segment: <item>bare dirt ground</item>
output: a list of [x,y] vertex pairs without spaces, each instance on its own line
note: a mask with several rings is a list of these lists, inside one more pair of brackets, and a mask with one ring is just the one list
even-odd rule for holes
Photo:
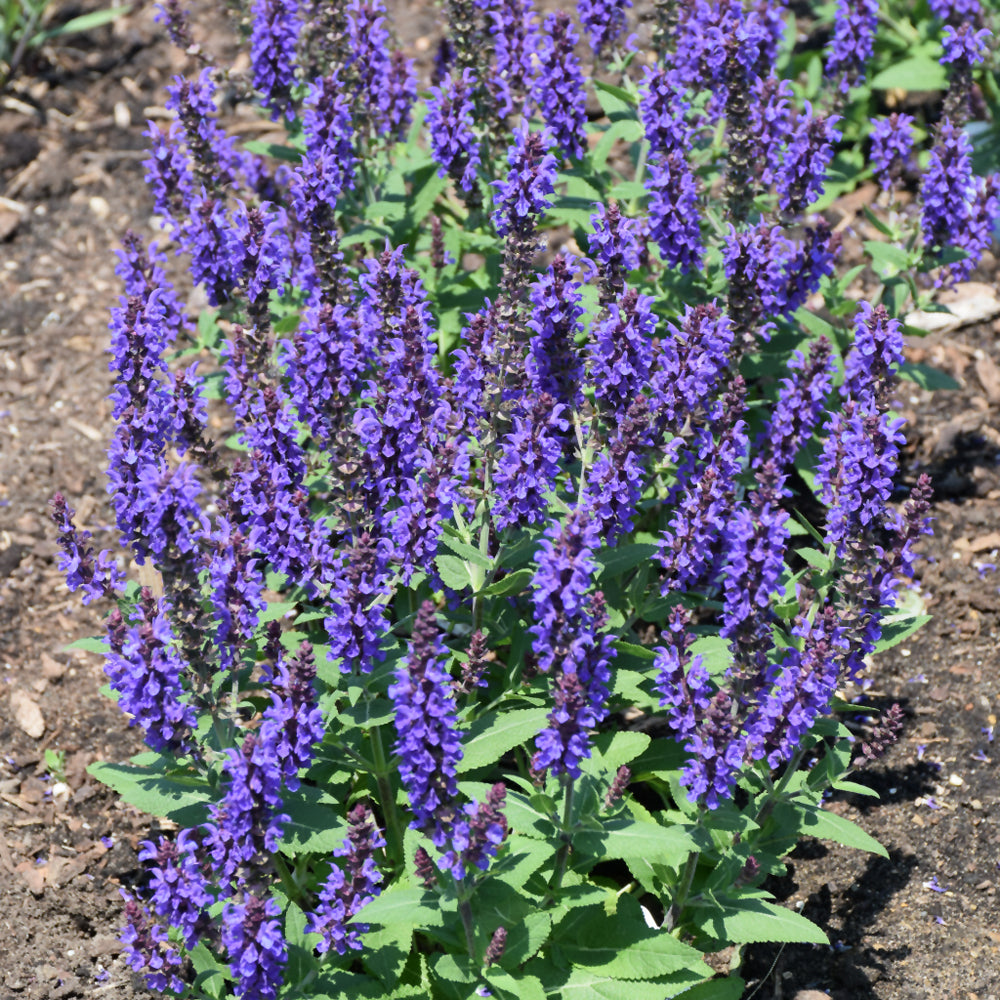
[[[0,999],[146,997],[119,955],[120,887],[137,875],[137,843],[149,835],[149,821],[89,779],[85,767],[96,759],[122,760],[140,748],[138,739],[99,690],[103,679],[98,657],[63,649],[73,639],[99,632],[103,607],[82,608],[62,583],[46,503],[60,489],[101,546],[113,544],[103,480],[104,446],[110,435],[107,315],[118,294],[113,251],[126,227],[154,235],[141,167],[144,121],[161,113],[164,83],[194,65],[164,39],[147,5],[103,28],[44,50],[28,65],[19,85],[0,99],[0,598]],[[919,571],[922,598],[935,619],[922,633],[876,660],[865,695],[867,705],[903,704],[908,721],[901,745],[863,777],[882,794],[881,802],[847,797],[830,802],[887,845],[888,861],[827,843],[803,842],[775,893],[825,927],[831,947],[753,948],[743,970],[758,999],[855,1000],[1000,1000],[1000,808],[993,729],[1000,704],[1000,517],[1000,323],[989,304],[997,274],[990,257],[977,277],[984,287],[960,290],[964,301],[981,296],[977,322],[911,343],[910,359],[935,365],[959,380],[960,390],[931,393],[904,382],[899,398],[910,425],[905,480],[927,470],[934,479],[936,532]],[[401,34],[427,54],[436,14],[425,5],[400,6]]]

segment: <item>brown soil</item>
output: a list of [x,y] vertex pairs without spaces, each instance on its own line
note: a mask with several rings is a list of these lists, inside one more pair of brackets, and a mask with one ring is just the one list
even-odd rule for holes
[[[104,680],[97,656],[64,650],[68,641],[99,632],[103,607],[82,608],[63,585],[45,504],[60,489],[102,546],[113,545],[102,472],[110,426],[106,353],[108,308],[118,294],[113,250],[126,227],[154,234],[141,169],[144,122],[163,101],[163,83],[194,64],[165,41],[147,6],[106,27],[36,53],[17,86],[0,103],[0,582],[0,998],[147,997],[120,956],[120,887],[137,872],[136,848],[150,822],[87,777],[86,766],[96,760],[124,760],[140,742],[99,689]],[[1000,700],[997,642],[1000,589],[996,503],[1000,495],[1000,323],[988,321],[913,343],[910,355],[944,369],[962,383],[959,391],[929,393],[904,384],[902,404],[911,425],[906,477],[926,469],[934,477],[936,533],[919,574],[924,602],[936,617],[919,635],[877,659],[865,697],[867,706],[900,702],[908,713],[905,737],[886,760],[862,777],[882,794],[881,802],[844,796],[829,806],[858,821],[890,850],[889,861],[819,841],[802,843],[775,893],[826,928],[832,947],[752,948],[743,970],[757,997],[850,1000],[1000,1000],[1000,836],[995,745],[988,737]],[[400,8],[409,39],[434,30],[434,13],[423,4]],[[996,275],[992,258],[981,279]]]

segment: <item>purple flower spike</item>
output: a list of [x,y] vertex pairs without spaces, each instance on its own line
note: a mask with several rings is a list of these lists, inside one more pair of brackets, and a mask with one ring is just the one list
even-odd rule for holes
[[689,649],[695,638],[688,630],[690,623],[690,613],[679,605],[673,608],[668,619],[668,627],[661,637],[669,643],[653,650],[656,655],[654,663],[657,676],[655,685],[661,696],[659,705],[667,710],[667,719],[679,742],[686,740],[694,733],[700,719],[711,703],[711,689],[708,672],[700,656],[692,656]]
[[534,282],[530,290],[531,316],[527,323],[531,336],[525,365],[532,392],[536,394],[548,394],[559,403],[571,408],[580,403],[583,365],[575,346],[576,335],[582,330],[581,318],[584,312],[581,289],[585,262],[561,255],[553,261],[549,269]]
[[658,66],[645,69],[645,76],[640,89],[639,111],[646,138],[650,144],[650,154],[684,153],[688,146],[691,129],[685,118],[691,107],[685,96],[685,88],[677,80],[672,72],[664,67]]
[[864,81],[864,67],[874,51],[874,43],[878,22],[879,5],[878,0],[838,0],[831,50],[826,63],[826,74],[831,77],[841,75],[840,89],[843,93]]
[[620,304],[610,304],[607,315],[598,319],[593,328],[593,339],[589,347],[589,377],[601,410],[610,414],[614,421],[621,420],[637,396],[649,382],[653,364],[652,337],[656,327],[656,318],[652,311],[653,299],[630,289],[622,297]]
[[589,219],[595,231],[588,237],[588,247],[590,254],[597,262],[601,278],[602,305],[608,303],[624,292],[626,274],[639,267],[644,251],[641,223],[637,220],[623,216],[619,204],[612,202],[608,206],[598,205],[597,212]]
[[158,846],[147,840],[142,844],[138,856],[140,861],[153,862],[148,868],[151,876],[148,890],[153,907],[158,915],[170,926],[179,930],[186,948],[191,949],[196,945],[199,936],[209,924],[207,909],[215,901],[199,861],[199,846],[192,831],[181,830],[174,841],[160,837]]
[[548,769],[555,775],[564,774],[574,779],[580,776],[580,762],[590,756],[589,734],[606,716],[610,677],[609,663],[614,654],[610,637],[605,636],[595,645],[592,638],[575,640],[554,679],[552,695],[554,706],[548,717],[549,725],[536,739],[536,751],[532,763],[533,771]]
[[531,132],[525,122],[515,131],[513,143],[508,152],[509,171],[506,180],[494,182],[496,189],[493,221],[499,235],[504,236],[511,232],[521,234],[533,230],[535,221],[543,216],[552,204],[558,161],[552,151],[552,133]]
[[702,800],[708,809],[714,809],[730,798],[735,787],[739,770],[743,765],[746,748],[746,737],[740,732],[732,711],[732,700],[727,692],[719,691],[712,699],[685,747],[692,756],[682,770],[682,782],[688,790],[688,799],[693,802]]
[[578,13],[581,23],[588,33],[589,41],[596,58],[600,58],[607,54],[607,50],[620,38],[626,27],[626,10],[632,7],[632,0],[578,0]]
[[889,395],[899,368],[904,363],[902,324],[898,319],[891,318],[883,305],[873,307],[867,302],[861,302],[855,321],[854,345],[845,361],[845,381],[841,390],[843,397],[857,400],[865,409],[874,408],[884,411],[889,407]]
[[727,360],[734,338],[734,330],[730,318],[713,303],[686,309],[680,329],[668,323],[658,348],[653,352],[652,403],[661,426],[679,430],[691,414],[708,405],[714,397],[714,391]]
[[333,661],[341,660],[345,673],[356,665],[362,673],[369,673],[384,657],[381,645],[383,637],[389,630],[385,604],[382,599],[390,593],[391,580],[388,568],[389,544],[386,540],[378,541],[366,532],[361,534],[356,543],[347,549],[334,572],[328,606],[332,614],[324,622],[329,638],[328,660]]
[[283,972],[287,957],[287,946],[282,933],[279,904],[272,898],[263,899],[255,894],[247,893],[242,903],[228,903],[224,909],[222,923],[222,942],[228,952],[235,983],[234,990],[237,1000],[274,1000],[283,982]]
[[791,649],[767,671],[759,701],[750,714],[745,725],[747,736],[747,756],[755,761],[766,757],[769,767],[774,768],[789,760],[818,717],[828,711],[839,680],[839,670],[846,645],[834,608],[826,606],[811,624],[799,620],[792,633],[801,638],[803,650]]
[[942,64],[957,63],[964,63],[969,66],[985,61],[989,53],[989,47],[992,34],[986,27],[977,31],[972,24],[963,24],[956,29],[951,24],[945,27],[942,36],[944,54],[941,59]]
[[487,78],[487,85],[496,104],[498,117],[502,119],[524,110],[536,71],[532,58],[538,44],[538,32],[534,23],[531,0],[499,0],[494,9],[486,11],[493,22],[494,50],[494,68]]
[[286,662],[283,656],[279,658],[276,675],[272,680],[272,703],[263,713],[265,724],[272,723],[278,731],[276,751],[286,787],[294,791],[299,787],[298,772],[312,763],[316,748],[325,735],[322,713],[318,705],[314,684],[316,669],[311,643],[303,642],[294,656]]
[[374,821],[371,812],[365,804],[359,804],[349,813],[349,833],[342,846],[334,850],[334,856],[345,859],[342,866],[334,863],[329,876],[320,889],[316,910],[308,916],[307,932],[323,935],[316,948],[322,955],[334,948],[340,956],[351,950],[362,949],[361,935],[368,930],[368,925],[356,923],[347,924],[347,920],[355,915],[368,903],[379,894],[383,877],[375,865],[375,853],[387,845]]
[[92,548],[87,541],[92,537],[90,531],[79,531],[73,523],[74,510],[69,507],[61,493],[56,493],[50,502],[51,516],[59,530],[58,543],[62,551],[59,566],[60,571],[65,574],[68,587],[72,591],[83,589],[82,599],[84,604],[103,597],[112,597],[125,587],[125,575],[118,567],[112,554],[107,550],[101,552],[95,561]]
[[353,188],[356,165],[355,139],[350,104],[339,78],[335,73],[312,82],[309,86],[303,109],[303,131],[305,142],[304,166],[312,183],[320,186],[324,203],[332,207],[345,189]]
[[796,215],[803,211],[822,194],[827,170],[833,157],[834,145],[841,137],[841,133],[834,127],[838,120],[837,116],[814,115],[810,104],[806,101],[805,110],[797,119],[792,127],[781,167],[776,172],[776,183],[781,211],[790,215]]
[[959,240],[968,216],[967,206],[974,202],[975,186],[972,169],[972,145],[967,134],[946,118],[941,124],[937,142],[931,152],[921,191],[923,206],[922,220],[925,244],[929,248],[933,247],[942,248],[956,244]]
[[172,990],[181,994],[187,986],[174,970],[180,970],[182,960],[178,950],[169,944],[166,928],[154,921],[148,910],[141,902],[121,888],[120,893],[125,902],[124,913],[126,923],[120,935],[120,942],[125,946],[124,953],[126,963],[136,972],[142,973],[149,989],[160,991]]
[[929,0],[929,5],[934,16],[943,21],[953,24],[965,20],[976,22],[982,18],[983,12],[981,0]]
[[225,791],[222,799],[211,807],[212,823],[208,825],[207,847],[211,854],[216,874],[227,882],[234,880],[245,881],[269,854],[277,850],[283,826],[289,821],[288,815],[278,813],[281,806],[282,762],[278,755],[279,733],[274,723],[265,723],[258,732],[246,734],[240,747],[227,749],[223,770]]
[[892,113],[887,117],[873,122],[871,133],[871,157],[881,187],[885,190],[891,189],[911,164],[913,144],[913,131],[914,117],[903,113]]
[[537,568],[533,581],[534,624],[529,628],[535,637],[533,644],[541,672],[548,672],[558,665],[567,652],[570,642],[579,635],[581,623],[589,623],[587,594],[597,567],[593,555],[600,546],[599,523],[587,509],[570,512],[564,523],[554,522],[547,529],[536,555]]
[[494,475],[495,496],[493,514],[497,528],[501,530],[511,525],[524,526],[544,520],[547,507],[545,497],[555,486],[565,439],[570,424],[565,414],[565,406],[544,394],[533,399],[531,409],[525,414],[512,416],[513,429],[503,436],[500,446],[500,455]]
[[645,484],[645,461],[653,436],[649,404],[647,397],[639,395],[626,412],[617,417],[619,421],[606,450],[597,455],[587,475],[583,502],[592,509],[601,524],[601,529],[609,545],[613,544],[625,533],[633,529],[636,510]]
[[412,827],[430,832],[436,844],[446,839],[446,821],[458,792],[456,777],[458,763],[462,758],[461,734],[457,727],[457,713],[449,674],[447,670],[448,655],[436,624],[434,604],[426,600],[419,610],[413,628],[409,654],[397,671],[388,693],[396,708],[396,727],[398,735],[394,750],[400,757],[399,771],[414,817]]
[[1000,220],[1000,171],[984,178],[976,178],[974,198],[967,211],[967,224],[954,240],[954,247],[965,251],[968,255],[965,259],[951,264],[942,270],[941,283],[955,282],[968,280],[981,260],[984,252],[994,245],[997,225]]
[[132,717],[131,724],[140,726],[147,744],[158,752],[181,753],[188,749],[197,718],[193,706],[187,703],[183,677],[188,668],[181,658],[169,618],[162,606],[145,590],[146,599],[139,606],[140,619],[130,626],[115,609],[108,618],[109,651],[105,668],[111,687],[119,694],[119,707]]
[[534,85],[533,98],[546,124],[551,130],[557,145],[570,157],[580,160],[586,149],[586,85],[579,61],[573,51],[579,37],[568,15],[559,10],[547,16],[537,50],[539,73]]
[[700,266],[703,251],[698,200],[698,183],[684,154],[678,152],[655,158],[649,163],[649,177],[646,184],[649,191],[650,235],[657,244],[665,264],[685,273]]
[[431,97],[428,102],[427,125],[430,135],[432,153],[440,166],[439,174],[450,176],[462,190],[469,192],[473,190],[480,161],[479,140],[474,131],[475,115],[474,96],[477,85],[476,75],[469,69],[464,69],[459,76],[454,72],[449,75],[442,86],[431,88]]
[[391,141],[403,138],[409,123],[411,110],[416,96],[416,79],[412,60],[406,59],[400,51],[390,51],[390,34],[387,25],[387,12],[382,0],[351,0],[347,7],[348,34],[352,59],[350,67],[357,85],[358,95],[366,107],[368,117],[377,134]]
[[825,428],[827,436],[817,470],[817,483],[822,491],[821,498],[828,506],[826,542],[837,546],[838,555],[843,555],[879,521],[891,495],[899,451],[905,440],[901,430],[903,419],[891,419],[885,414],[867,411],[849,399],[841,411],[831,416]]
[[251,56],[255,88],[263,94],[262,105],[272,110],[272,119],[276,120],[283,111],[291,117],[294,113],[289,105],[291,88],[295,80],[296,62],[296,47],[301,26],[298,15],[298,0],[255,0],[252,11]]
[[718,441],[709,428],[701,428],[696,434],[691,446],[678,460],[677,484],[669,500],[674,513],[661,537],[658,558],[665,572],[661,585],[663,594],[695,588],[714,580],[717,574],[720,543],[731,516],[736,480],[741,471],[748,446],[745,428],[742,378],[738,378],[722,403],[716,406],[714,420]]
[[789,362],[790,376],[783,380],[776,403],[766,427],[758,440],[758,452],[754,462],[754,470],[761,470],[769,461],[781,475],[791,465],[803,444],[811,435],[824,409],[831,382],[831,343],[825,338],[821,338],[811,345],[808,360],[797,350]]

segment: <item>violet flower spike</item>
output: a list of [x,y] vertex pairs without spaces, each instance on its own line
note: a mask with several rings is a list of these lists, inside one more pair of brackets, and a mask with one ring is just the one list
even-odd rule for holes
[[908,114],[894,112],[887,117],[873,121],[871,132],[871,157],[879,183],[883,190],[891,190],[899,180],[903,173],[911,167],[914,140],[913,133],[914,118]]
[[348,925],[347,920],[362,910],[365,905],[380,894],[383,877],[376,867],[375,853],[387,846],[367,806],[359,803],[349,814],[349,832],[342,845],[333,851],[335,857],[344,859],[342,864],[332,863],[330,874],[321,887],[316,908],[307,918],[307,932],[320,934],[322,939],[317,946],[319,953],[324,954],[333,949],[342,956],[349,950],[360,950],[362,946],[361,935],[368,931],[368,925],[355,922]]
[[457,765],[462,756],[461,734],[457,726],[457,712],[449,674],[446,668],[447,654],[436,623],[434,605],[426,600],[419,610],[413,629],[409,654],[397,670],[388,694],[396,707],[396,726],[398,737],[393,750],[400,758],[399,771],[414,817],[411,825],[417,829],[428,831],[438,846],[446,842],[448,825],[457,793]]
[[579,61],[573,51],[579,37],[567,14],[557,11],[547,16],[537,50],[539,69],[533,89],[532,96],[557,144],[570,158],[579,159],[584,155],[586,138],[586,85]]
[[235,982],[234,991],[237,1000],[275,1000],[283,981],[283,972],[288,956],[288,949],[282,933],[281,910],[276,900],[271,897],[264,898],[252,893],[246,893],[242,903],[227,902],[223,914],[221,936],[228,955]]
[[826,73],[828,77],[840,76],[840,90],[844,95],[852,87],[864,82],[864,68],[874,50],[874,42],[878,24],[879,0],[838,0],[831,49],[826,65]]
[[596,60],[607,56],[609,48],[614,45],[626,29],[626,10],[632,7],[632,0],[578,0],[578,15],[583,26],[587,31],[590,44]]
[[448,75],[441,87],[432,87],[428,104],[427,125],[430,135],[432,153],[439,166],[440,176],[450,176],[464,192],[473,192],[481,159],[479,140],[474,130],[475,118],[474,96],[479,82],[471,69],[463,69],[460,75],[454,72]]

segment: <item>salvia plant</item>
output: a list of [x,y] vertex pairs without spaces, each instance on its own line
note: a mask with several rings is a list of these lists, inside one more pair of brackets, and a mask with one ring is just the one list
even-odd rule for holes
[[[896,488],[904,432],[893,410],[898,378],[932,378],[902,358],[907,314],[976,267],[998,214],[998,177],[976,177],[966,130],[991,40],[979,3],[932,3],[949,90],[936,121],[895,112],[872,122],[864,171],[881,185],[862,261],[841,267],[841,236],[816,212],[880,26],[876,2],[838,2],[824,52],[826,88],[808,102],[790,64],[795,17],[779,2],[658,4],[652,50],[640,50],[627,0],[594,0],[543,16],[528,0],[451,0],[431,82],[419,79],[380,1],[255,0],[241,12],[253,68],[248,80],[213,70],[181,8],[168,2],[160,18],[204,69],[169,86],[170,124],[150,124],[147,180],[167,237],[208,304],[195,319],[166,275],[165,251],[127,234],[118,271],[126,289],[111,319],[114,432],[107,485],[119,532],[144,584],[125,581],[123,559],[96,551],[62,495],[52,502],[71,587],[116,601],[101,640],[110,692],[150,747],[129,764],[99,763],[92,772],[137,806],[169,821],[140,850],[146,874],[124,894],[126,957],[154,990],[189,997],[275,997],[738,998],[743,980],[712,971],[707,955],[755,941],[825,942],[824,933],[762,888],[803,834],[883,853],[871,836],[821,806],[830,790],[872,794],[849,775],[890,748],[904,720],[895,706],[858,749],[840,718],[873,653],[906,637],[925,620],[899,604],[929,517],[930,482]],[[287,141],[239,143],[216,112],[222,82],[240,100],[254,93]],[[864,271],[868,298],[849,295]]]

